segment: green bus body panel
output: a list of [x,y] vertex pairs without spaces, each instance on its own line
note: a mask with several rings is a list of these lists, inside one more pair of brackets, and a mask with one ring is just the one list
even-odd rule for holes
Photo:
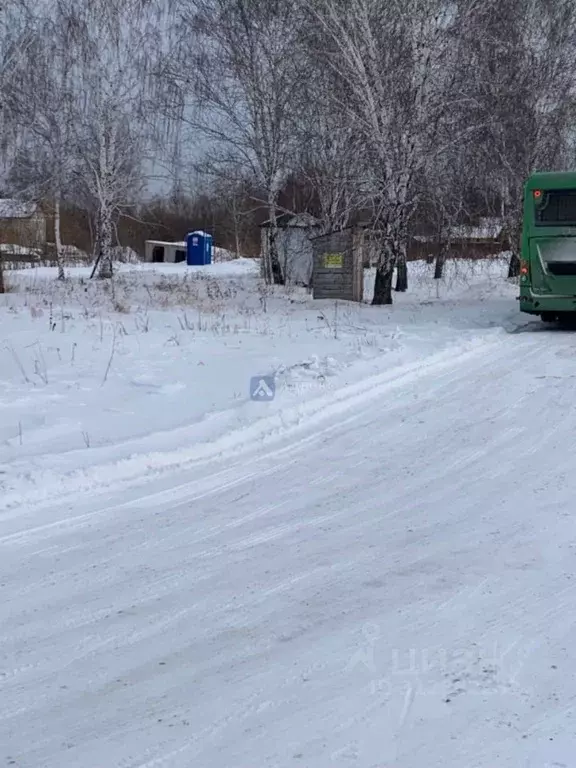
[[535,222],[533,190],[576,190],[576,172],[541,172],[531,175],[525,183],[521,251],[521,259],[528,264],[529,275],[520,277],[520,310],[529,314],[556,313],[576,313],[576,275],[553,275],[547,267],[547,260],[574,263],[576,272],[576,227],[558,226],[536,226]]
[[539,189],[545,190],[558,189],[576,189],[576,172],[535,172],[527,180],[525,184],[525,191],[530,192]]

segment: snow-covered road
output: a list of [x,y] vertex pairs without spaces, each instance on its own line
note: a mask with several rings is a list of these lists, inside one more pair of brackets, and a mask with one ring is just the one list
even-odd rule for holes
[[380,378],[347,413],[334,414],[263,451],[202,467],[199,477],[171,475],[115,496],[79,498],[37,511],[0,517],[0,764],[28,768],[257,768],[357,766],[361,768],[541,768],[554,765],[573,766],[576,754],[576,489],[576,341],[570,332],[496,335],[463,354],[434,357],[383,382]]

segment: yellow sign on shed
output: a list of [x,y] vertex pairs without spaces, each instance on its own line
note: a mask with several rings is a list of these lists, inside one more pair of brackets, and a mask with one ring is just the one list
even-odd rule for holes
[[343,268],[344,255],[343,253],[325,253],[323,258],[324,268]]

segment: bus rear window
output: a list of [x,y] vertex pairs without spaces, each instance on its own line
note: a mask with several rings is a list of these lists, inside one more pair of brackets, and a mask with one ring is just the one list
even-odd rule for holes
[[538,226],[576,226],[576,189],[572,190],[547,190],[543,191],[542,196],[539,200],[535,200],[535,224]]

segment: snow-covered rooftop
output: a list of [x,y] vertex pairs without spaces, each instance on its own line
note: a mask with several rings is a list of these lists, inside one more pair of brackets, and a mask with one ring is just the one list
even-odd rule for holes
[[[453,240],[475,241],[496,240],[502,235],[503,229],[503,224],[500,219],[482,218],[478,224],[472,225],[456,225],[451,228],[450,235]],[[428,242],[433,242],[437,239],[437,235],[415,235],[414,240],[425,243]]]
[[492,219],[486,218],[480,220],[479,225],[460,225],[452,228],[452,237],[456,239],[473,240],[485,240],[496,239],[502,234],[503,226],[502,222],[497,219]]
[[37,204],[32,202],[22,202],[17,200],[0,198],[0,218],[9,219],[24,218],[28,218],[32,216],[37,212],[38,208]]
[[158,246],[171,247],[182,248],[186,248],[186,242],[163,241],[157,240],[147,240],[146,243],[151,245]]

